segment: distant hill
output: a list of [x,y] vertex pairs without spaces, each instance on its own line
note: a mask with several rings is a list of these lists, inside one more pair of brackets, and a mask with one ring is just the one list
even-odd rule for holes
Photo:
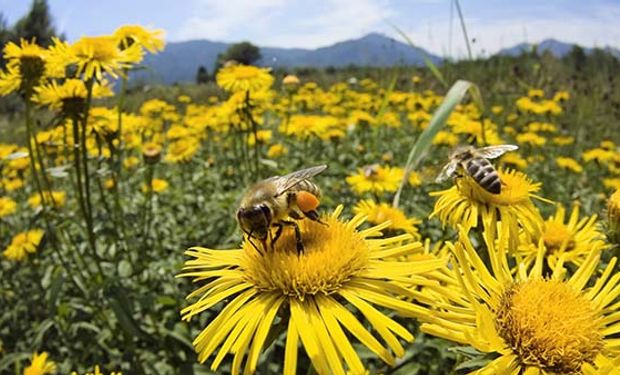
[[[420,48],[413,47],[378,33],[371,33],[361,38],[337,43],[330,46],[314,49],[261,47],[261,53],[263,57],[258,65],[276,67],[325,67],[329,66],[340,67],[349,65],[368,66],[423,65],[425,53],[435,63],[440,63],[442,59]],[[146,80],[170,84],[176,82],[193,82],[199,65],[203,65],[211,72],[214,66],[217,55],[225,51],[230,45],[226,43],[204,40],[193,40],[193,41],[169,43],[163,52],[155,55],[147,55],[144,62],[147,69],[141,72],[138,77]]]
[[[539,54],[547,50],[556,57],[563,57],[569,53],[576,44],[568,43],[552,39],[547,39],[537,44],[526,43],[522,43],[509,48],[502,49],[497,53],[498,55],[517,56],[524,52],[531,51],[535,45]],[[618,58],[620,58],[620,50],[612,47],[605,47],[603,49]],[[582,47],[585,53],[588,54],[592,52],[594,48]]]

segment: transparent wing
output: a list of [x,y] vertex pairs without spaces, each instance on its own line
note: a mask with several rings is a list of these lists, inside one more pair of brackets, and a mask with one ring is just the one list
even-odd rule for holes
[[453,175],[458,165],[458,163],[456,160],[452,160],[449,162],[444,166],[439,174],[436,179],[435,182],[439,183],[444,181]]
[[278,196],[284,193],[303,181],[311,178],[317,175],[326,169],[328,165],[321,165],[293,172],[284,176],[276,176],[269,179],[275,183],[277,187],[276,196]]
[[507,144],[505,145],[501,145],[491,146],[480,148],[475,150],[475,154],[480,157],[488,159],[493,159],[498,157],[502,155],[507,152],[513,151],[518,149],[518,146],[514,145]]

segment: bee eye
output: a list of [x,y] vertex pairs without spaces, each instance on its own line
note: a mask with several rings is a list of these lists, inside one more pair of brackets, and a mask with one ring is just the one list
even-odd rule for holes
[[271,212],[268,206],[263,204],[259,206],[264,216],[267,220],[268,223],[271,222],[272,217]]

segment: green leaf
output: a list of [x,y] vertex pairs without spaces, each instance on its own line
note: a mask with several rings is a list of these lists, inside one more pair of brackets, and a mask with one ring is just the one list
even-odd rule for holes
[[4,354],[0,360],[0,373],[6,373],[3,371],[9,368],[9,367],[18,362],[21,362],[26,360],[30,358],[30,354],[24,353],[11,353],[7,354]]
[[126,278],[132,275],[133,271],[133,270],[132,266],[130,262],[124,259],[119,262],[118,267],[118,273],[121,278]]
[[52,281],[51,285],[49,289],[48,305],[50,310],[52,310],[56,307],[59,295],[65,280],[65,277],[61,269],[57,268],[55,272],[55,276]]
[[[419,163],[430,146],[434,137],[442,129],[450,115],[458,104],[462,101],[465,95],[469,91],[478,91],[479,96],[479,91],[473,83],[463,80],[458,80],[450,89],[442,102],[435,112],[430,121],[429,125],[420,135],[414,144],[409,154],[405,168],[405,174],[400,186],[393,200],[393,206],[398,207],[400,196],[407,181],[410,172],[416,169]],[[474,98],[477,95],[473,94]]]
[[144,339],[148,338],[145,332],[141,330],[138,324],[133,317],[131,310],[131,302],[127,295],[127,291],[119,287],[112,287],[107,291],[110,297],[109,301],[109,305],[118,320],[119,323],[125,332],[130,336]]

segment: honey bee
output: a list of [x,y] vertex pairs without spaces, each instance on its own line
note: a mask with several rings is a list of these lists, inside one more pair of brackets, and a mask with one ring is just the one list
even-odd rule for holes
[[449,161],[443,168],[435,182],[441,182],[450,177],[458,176],[460,171],[456,171],[460,168],[478,183],[480,187],[493,194],[500,194],[501,190],[501,182],[497,171],[488,159],[493,159],[498,157],[507,152],[517,150],[519,146],[506,144],[508,145],[501,145],[478,148],[471,146],[461,146],[452,151],[449,157]]
[[[254,246],[252,239],[261,241],[263,249],[267,249],[267,239],[271,237],[271,249],[282,233],[284,226],[292,226],[295,231],[297,252],[301,254],[304,250],[299,227],[295,220],[300,220],[305,217],[311,220],[321,223],[317,209],[320,202],[320,188],[308,180],[326,169],[327,165],[321,165],[293,172],[284,176],[274,176],[259,182],[249,188],[242,198],[236,216],[239,226]],[[276,233],[272,237],[272,228],[277,228]]]

